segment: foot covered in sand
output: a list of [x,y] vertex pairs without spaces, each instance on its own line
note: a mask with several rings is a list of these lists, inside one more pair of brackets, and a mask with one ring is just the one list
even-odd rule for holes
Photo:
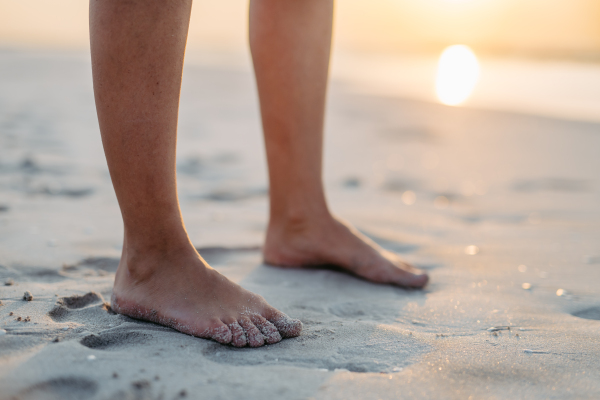
[[112,298],[112,308],[117,312],[134,318],[148,321],[171,327],[184,333],[239,347],[257,347],[278,342],[283,338],[298,336],[302,329],[302,322],[289,317],[271,306],[260,296],[250,292],[230,281],[207,264],[191,246],[166,252],[143,252],[142,255],[131,256],[132,251],[126,252],[117,271]]
[[282,267],[333,266],[341,268],[350,273],[372,282],[390,284],[410,288],[422,288],[428,283],[428,275],[405,262],[397,255],[382,248],[351,226],[332,217],[312,220],[300,220],[292,222],[281,223],[271,222],[267,234],[266,242],[263,251],[265,263]]

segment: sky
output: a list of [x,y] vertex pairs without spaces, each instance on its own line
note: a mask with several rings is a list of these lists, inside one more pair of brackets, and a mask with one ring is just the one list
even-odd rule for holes
[[[335,33],[335,48],[343,51],[396,53],[411,52],[437,52],[449,45],[464,44],[484,53],[590,58],[598,57],[600,50],[600,0],[338,0],[336,4]],[[88,44],[88,1],[82,0],[0,0],[0,47],[15,47],[87,48]],[[239,50],[246,47],[247,12],[248,0],[195,0],[188,43],[189,47]]]

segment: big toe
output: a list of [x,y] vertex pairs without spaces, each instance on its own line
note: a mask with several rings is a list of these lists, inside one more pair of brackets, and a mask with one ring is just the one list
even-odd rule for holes
[[416,288],[420,289],[426,286],[429,280],[429,276],[425,273],[420,273],[422,274],[413,274],[409,280],[408,279],[407,286],[409,287]]
[[277,329],[282,337],[286,338],[299,336],[302,330],[303,326],[301,320],[291,318],[285,314],[280,312],[276,312],[269,320]]
[[391,282],[401,287],[414,288],[422,288],[428,283],[429,279],[428,274],[415,268],[410,266],[406,266],[405,268],[397,268],[397,269]]

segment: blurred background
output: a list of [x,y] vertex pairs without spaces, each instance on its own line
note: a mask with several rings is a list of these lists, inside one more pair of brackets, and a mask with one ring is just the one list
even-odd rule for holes
[[[247,43],[248,0],[195,0],[184,69],[178,128],[177,175],[179,200],[190,239],[224,274],[307,321],[302,354],[273,359],[273,353],[236,364],[229,354],[187,347],[183,353],[163,352],[170,375],[181,375],[189,392],[213,393],[232,398],[220,389],[230,387],[243,398],[358,397],[367,390],[381,398],[452,397],[509,398],[509,393],[527,393],[526,398],[600,398],[599,341],[600,291],[600,0],[337,0],[324,152],[324,180],[331,209],[384,247],[432,273],[427,291],[404,292],[369,285],[324,271],[297,271],[287,277],[260,265],[259,247],[263,242],[269,214],[267,177],[258,102]],[[102,147],[93,96],[88,37],[88,0],[0,0],[0,281],[9,276],[16,285],[3,287],[1,325],[6,323],[10,346],[0,347],[0,386],[28,387],[18,396],[88,394],[78,386],[115,390],[114,398],[137,398],[154,393],[134,389],[128,376],[140,379],[138,364],[151,365],[158,359],[131,341],[111,351],[96,352],[98,359],[90,363],[88,348],[69,341],[101,330],[106,317],[87,323],[91,305],[53,323],[46,314],[56,297],[95,291],[108,299],[122,247],[123,225]],[[7,306],[30,307],[20,300],[26,282],[38,302],[40,324],[9,321]],[[345,361],[339,368],[369,371],[388,365],[390,349],[404,370],[396,376],[317,371],[312,367]],[[221,376],[237,376],[231,386],[221,379],[199,380],[194,365],[230,367]],[[60,333],[61,344],[43,345],[66,323],[74,329]],[[114,362],[108,371],[125,371],[117,381],[104,375],[104,362]],[[185,354],[204,355],[179,374]],[[291,375],[305,391],[281,389]],[[158,399],[171,378],[151,384]],[[276,372],[280,387],[255,377]],[[327,379],[326,392],[311,388]],[[73,392],[63,391],[63,382],[73,382]]]
[[[369,0],[340,0],[336,5],[332,78],[349,82],[357,92],[438,102],[450,105],[466,105],[477,108],[498,109],[580,120],[600,121],[600,2],[596,0]],[[0,0],[0,47],[6,49],[24,48],[41,49],[84,50],[88,48],[88,3],[82,0]],[[247,0],[195,0],[193,7],[187,57],[188,62],[248,69],[250,64],[247,46]],[[447,52],[443,63],[440,58],[443,51],[454,45],[464,45]]]

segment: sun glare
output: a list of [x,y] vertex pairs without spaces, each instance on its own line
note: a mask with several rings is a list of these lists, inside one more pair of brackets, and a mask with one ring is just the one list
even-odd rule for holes
[[436,82],[436,92],[439,100],[444,104],[454,106],[463,103],[471,94],[479,78],[480,69],[478,60],[474,53],[468,46],[460,45],[454,45],[446,48],[442,53],[439,60]]

